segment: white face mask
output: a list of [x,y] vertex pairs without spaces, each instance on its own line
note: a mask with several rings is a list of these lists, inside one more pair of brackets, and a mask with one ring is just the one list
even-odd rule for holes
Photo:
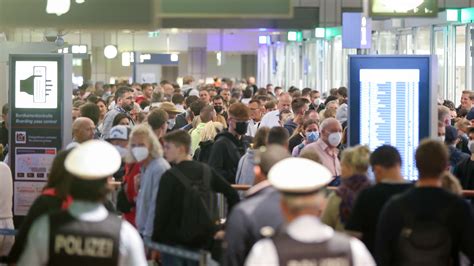
[[446,141],[445,140],[445,136],[443,134],[442,136],[438,136],[438,140],[442,142]]
[[121,157],[122,158],[123,158],[127,155],[128,151],[128,149],[120,146],[118,145],[114,145],[114,146],[119,153]]
[[469,140],[468,145],[469,146],[467,146],[471,153],[474,153],[474,140]]
[[144,160],[148,157],[149,153],[148,148],[146,147],[133,147],[131,151],[133,156],[137,162],[140,162]]
[[315,106],[319,106],[321,102],[321,99],[319,98],[315,98],[317,99],[314,99],[313,103]]
[[166,122],[168,123],[168,129],[172,130],[171,129],[175,126],[175,119],[170,119]]
[[336,132],[332,132],[334,133],[330,133],[328,137],[328,141],[331,146],[336,147],[339,145],[342,139],[342,133]]

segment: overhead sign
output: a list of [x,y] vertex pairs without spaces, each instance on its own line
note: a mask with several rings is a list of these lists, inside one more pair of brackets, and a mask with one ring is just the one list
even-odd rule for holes
[[426,56],[349,56],[349,73],[350,77],[349,86],[349,141],[350,145],[364,144],[369,146],[372,151],[381,145],[388,144],[396,147],[402,156],[402,173],[408,180],[416,180],[418,176],[414,155],[419,144],[422,139],[435,136],[437,128],[437,90],[435,85],[436,75],[436,61],[434,57]]
[[369,49],[371,48],[372,32],[372,23],[371,19],[365,16],[361,13],[343,13],[342,38],[342,42],[343,48]]
[[163,0],[159,1],[160,7],[157,16],[160,18],[253,18],[257,19],[268,18],[292,18],[293,14],[293,10],[292,1],[288,0],[241,0],[237,1],[233,0],[201,0],[197,1],[193,0]]
[[371,17],[436,17],[438,12],[438,0],[375,0],[369,0],[369,13]]
[[10,101],[10,123],[9,160],[14,179],[14,215],[25,215],[29,207],[47,181],[52,162],[57,154],[71,139],[71,128],[72,62],[72,55],[60,54],[48,54],[44,55],[10,55],[10,87],[9,91]]

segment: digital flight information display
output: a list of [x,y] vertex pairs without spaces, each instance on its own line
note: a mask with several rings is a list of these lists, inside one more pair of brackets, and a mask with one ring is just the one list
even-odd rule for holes
[[409,180],[418,180],[415,158],[415,152],[421,140],[434,134],[432,125],[437,126],[436,120],[436,95],[431,92],[431,81],[433,76],[430,56],[351,56],[349,62],[349,145],[354,146],[359,144],[368,145],[371,151],[384,144],[391,145],[397,148],[402,158],[402,175]]
[[402,169],[402,173],[407,177],[416,177],[417,175],[414,157],[415,152],[418,145],[419,127],[419,108],[418,110],[420,71],[417,69],[360,69],[360,105],[361,109],[360,130],[360,143],[368,145],[372,151],[378,147],[385,144],[390,144],[396,147],[400,153],[403,162]]

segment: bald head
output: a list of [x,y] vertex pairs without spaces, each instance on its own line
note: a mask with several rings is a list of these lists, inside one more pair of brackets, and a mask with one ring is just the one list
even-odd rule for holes
[[289,93],[283,92],[285,93],[281,93],[278,98],[278,107],[277,107],[280,112],[284,110],[290,110],[292,99],[292,98]]
[[94,123],[90,118],[84,117],[79,117],[74,121],[72,125],[73,131],[73,136],[76,142],[81,143],[90,140],[94,138],[95,127]]

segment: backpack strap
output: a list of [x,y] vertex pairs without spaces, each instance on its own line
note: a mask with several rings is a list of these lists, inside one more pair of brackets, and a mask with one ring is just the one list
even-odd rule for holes
[[169,169],[170,173],[174,175],[185,187],[186,189],[190,189],[192,188],[190,180],[185,176],[184,175],[177,167],[173,167]]

